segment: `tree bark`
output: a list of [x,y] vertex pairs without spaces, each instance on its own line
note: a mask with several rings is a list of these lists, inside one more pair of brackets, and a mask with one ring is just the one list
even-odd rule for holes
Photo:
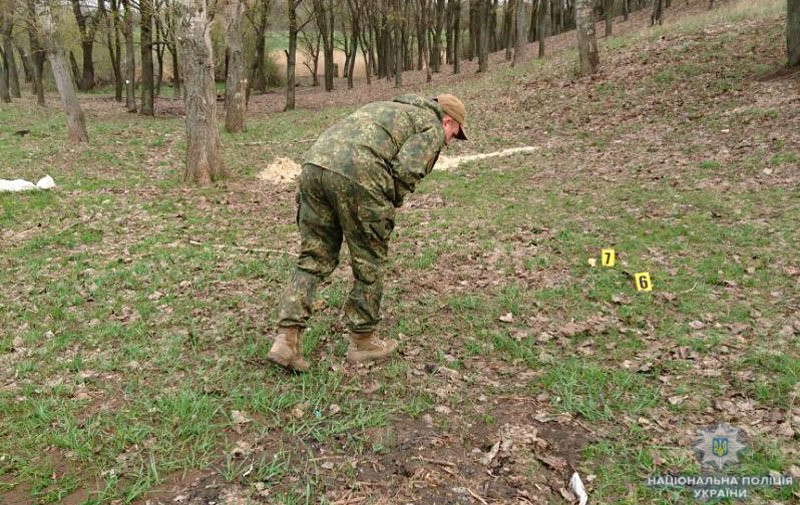
[[537,18],[537,27],[539,43],[538,46],[538,57],[542,59],[545,55],[545,51],[546,39],[550,30],[551,15],[550,8],[550,4],[551,0],[540,0],[541,4],[540,9],[541,12]]
[[489,11],[491,6],[491,0],[480,0],[480,19],[478,35],[479,39],[479,52],[478,56],[479,62],[479,67],[478,72],[483,73],[488,72],[488,64],[489,42],[490,37],[489,30],[489,19],[490,15]]
[[12,35],[14,14],[15,0],[6,0],[4,3],[4,19],[2,25],[2,33],[9,92],[12,97],[21,98],[19,78],[14,53],[14,49]]
[[294,110],[295,106],[296,66],[296,57],[298,29],[297,14],[296,10],[300,0],[287,0],[288,24],[289,32],[288,49],[286,53],[287,59],[286,99],[286,103],[284,111]]
[[334,88],[334,46],[333,42],[334,36],[334,20],[333,5],[328,6],[325,0],[314,0],[314,6],[316,14],[317,25],[322,38],[323,50],[325,91],[332,91]]
[[461,0],[455,0],[453,19],[453,74],[460,74],[460,61],[461,57],[460,53],[461,39]]
[[37,96],[37,105],[41,106],[45,106],[45,100],[43,84],[43,71],[45,55],[44,51],[39,40],[39,36],[37,32],[38,23],[35,2],[35,0],[27,0],[28,14],[28,31],[33,70],[32,92]]
[[501,38],[503,46],[505,49],[505,57],[506,61],[512,61],[512,67],[513,65],[512,55],[513,55],[512,49],[515,45],[513,40],[514,30],[513,19],[514,21],[514,13],[517,8],[517,4],[522,3],[521,0],[507,0],[504,6],[503,25],[502,24]]
[[164,57],[165,41],[165,35],[160,11],[163,6],[163,2],[160,6],[157,2],[155,9],[153,18],[155,29],[156,40],[154,45],[157,62],[157,71],[155,75],[155,97],[159,97],[163,80]]
[[114,76],[115,86],[115,101],[122,102],[123,82],[121,68],[121,50],[119,20],[119,10],[117,0],[110,0],[110,13],[105,11],[105,0],[99,0],[98,5],[106,19],[106,40]]
[[467,54],[466,56],[469,61],[472,61],[475,56],[478,52],[479,38],[479,17],[481,2],[483,0],[469,0],[469,23],[468,30],[469,34]]
[[213,51],[211,40],[211,31],[212,23],[208,9],[207,0],[175,0],[178,8],[178,41],[184,73],[185,101],[187,137],[187,153],[185,173],[185,180],[203,184],[207,184],[230,175],[220,155],[220,142],[217,122]]
[[348,60],[348,64],[346,69],[347,73],[347,83],[348,89],[353,89],[354,86],[353,75],[358,52],[358,44],[360,32],[359,15],[357,9],[358,8],[350,7],[351,33],[351,56]]
[[76,80],[81,91],[88,91],[94,89],[94,76],[93,49],[94,39],[97,22],[97,16],[93,14],[85,15],[82,10],[79,0],[71,0],[73,11],[79,30],[81,40],[82,58],[82,73],[79,80],[76,74]]
[[593,14],[593,4],[592,0],[576,0],[575,9],[580,66],[580,71],[581,75],[589,75],[596,72],[599,64],[599,58],[595,33],[595,26]]
[[48,59],[53,72],[54,79],[67,115],[67,126],[68,138],[74,142],[88,142],[88,136],[85,125],[85,118],[77,98],[67,62],[65,50],[66,44],[59,40],[49,3],[45,1],[40,4],[39,15],[41,22],[41,34]]
[[789,66],[800,66],[800,0],[787,0],[787,53]]
[[604,37],[608,37],[612,35],[612,24],[614,9],[615,0],[603,0],[603,9],[604,13],[605,25]]
[[259,0],[256,4],[258,9],[257,14],[257,22],[253,22],[256,40],[255,54],[251,70],[250,80],[247,89],[247,100],[253,89],[262,94],[266,92],[267,82],[265,67],[266,47],[265,39],[271,5],[269,0]]
[[226,130],[231,133],[244,131],[245,127],[247,78],[246,78],[243,48],[242,15],[245,7],[245,0],[227,0],[225,6],[225,41],[229,57],[226,80],[225,109],[226,114],[225,125]]
[[442,49],[441,45],[442,31],[444,27],[445,15],[445,0],[435,0],[433,35],[433,42],[431,46],[430,63],[432,72],[437,73],[441,72],[441,57]]
[[7,82],[7,77],[5,67],[4,65],[0,64],[0,100],[6,103],[10,103],[12,101]]
[[497,51],[499,46],[498,44],[496,31],[497,25],[497,12],[498,0],[485,0],[489,3],[488,7],[487,30],[489,35],[488,46],[488,52],[491,53]]
[[141,103],[140,114],[154,116],[154,85],[153,62],[153,40],[152,36],[153,18],[153,0],[139,0],[141,19],[140,42],[142,71],[141,72]]
[[428,6],[428,0],[419,0],[420,14],[420,25],[419,30],[423,35],[420,39],[420,54],[424,60],[423,63],[426,69],[426,82],[432,82],[431,65],[428,57],[427,32],[428,20],[427,16],[429,11]]
[[33,79],[33,75],[32,66],[29,56],[25,51],[24,47],[18,43],[15,44],[17,51],[19,54],[23,69],[25,83],[31,83]]
[[513,59],[511,65],[513,67],[522,62],[525,57],[526,35],[526,20],[525,5],[523,0],[515,0],[515,8],[514,19],[516,24],[515,35]]
[[662,26],[663,22],[663,0],[654,0],[653,5],[653,10],[651,16],[651,21],[650,26],[654,26],[657,23]]
[[133,19],[132,8],[130,4],[130,0],[121,0],[123,6],[125,10],[123,24],[123,28],[126,50],[125,82],[126,100],[126,110],[133,113],[137,112],[137,107],[135,93],[135,59],[133,33]]
[[395,87],[402,87],[402,76],[404,63],[403,52],[403,23],[401,11],[401,7],[403,0],[395,0],[394,9],[395,38],[394,57],[395,66],[394,70],[395,74]]

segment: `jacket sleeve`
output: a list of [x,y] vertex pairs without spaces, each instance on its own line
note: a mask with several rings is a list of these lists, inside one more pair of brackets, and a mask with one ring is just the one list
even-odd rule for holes
[[434,125],[408,138],[392,162],[392,175],[395,182],[395,195],[394,206],[400,208],[406,195],[415,191],[416,185],[421,179],[430,173],[437,159],[444,141],[443,134],[439,125]]

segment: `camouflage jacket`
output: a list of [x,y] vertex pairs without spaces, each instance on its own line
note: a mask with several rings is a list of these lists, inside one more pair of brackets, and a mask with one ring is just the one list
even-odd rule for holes
[[345,176],[371,192],[381,193],[397,207],[401,206],[405,195],[414,191],[417,183],[431,171],[444,144],[445,134],[441,123],[444,113],[436,102],[418,95],[404,95],[389,101],[374,102],[360,108],[343,120],[333,125],[321,135],[306,155],[305,161]]

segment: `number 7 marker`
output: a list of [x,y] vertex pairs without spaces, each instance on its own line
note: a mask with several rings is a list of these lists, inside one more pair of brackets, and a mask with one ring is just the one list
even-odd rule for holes
[[615,264],[615,249],[601,249],[601,262],[602,266],[607,267],[613,267]]

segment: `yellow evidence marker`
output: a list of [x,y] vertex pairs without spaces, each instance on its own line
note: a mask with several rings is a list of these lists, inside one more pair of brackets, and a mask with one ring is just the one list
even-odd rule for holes
[[634,277],[637,291],[652,291],[652,284],[649,272],[642,272],[640,273],[636,273]]
[[601,262],[602,266],[607,267],[613,267],[615,264],[615,249],[601,249]]

